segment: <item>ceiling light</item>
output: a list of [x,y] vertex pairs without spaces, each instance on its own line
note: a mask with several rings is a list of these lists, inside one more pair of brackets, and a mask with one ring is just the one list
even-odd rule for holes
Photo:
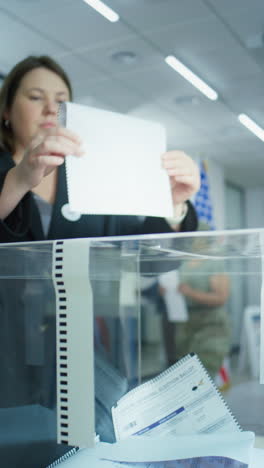
[[218,96],[217,92],[210,87],[202,80],[189,69],[174,56],[170,55],[165,58],[165,62],[170,66],[188,81],[207,97],[212,100],[217,100]]
[[239,121],[254,134],[260,139],[263,141],[264,141],[264,130],[251,119],[245,114],[240,114],[238,117]]
[[113,10],[105,4],[100,0],[84,0],[85,2],[86,3],[93,8],[107,19],[112,22],[117,22],[119,19],[119,15]]

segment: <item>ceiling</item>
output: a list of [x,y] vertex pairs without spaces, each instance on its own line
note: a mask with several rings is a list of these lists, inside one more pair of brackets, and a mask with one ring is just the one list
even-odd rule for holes
[[[260,125],[264,127],[264,0],[105,0],[120,16],[120,22],[110,23],[81,0],[0,0],[0,73],[6,73],[18,61],[30,54],[49,54],[59,61],[69,74],[73,82],[75,101],[127,113],[163,123],[167,127],[168,148],[182,149],[197,157],[216,160],[224,167],[227,180],[245,187],[261,186],[263,182],[264,166],[264,143],[242,126],[237,119],[238,113],[246,113]],[[187,82],[164,62],[164,57],[173,54],[196,73],[220,94],[219,101],[210,101]],[[119,60],[120,52],[129,52],[126,60]]]

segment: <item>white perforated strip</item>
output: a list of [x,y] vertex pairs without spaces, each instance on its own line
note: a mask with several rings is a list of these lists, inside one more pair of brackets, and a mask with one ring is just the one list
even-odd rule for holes
[[94,376],[93,331],[93,307],[92,292],[89,277],[89,242],[85,239],[78,240],[56,241],[53,248],[53,278],[56,295],[56,325],[57,347],[57,442],[82,447],[94,446]]

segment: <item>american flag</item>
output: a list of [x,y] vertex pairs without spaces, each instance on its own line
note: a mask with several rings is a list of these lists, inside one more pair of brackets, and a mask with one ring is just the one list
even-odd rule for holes
[[211,229],[215,229],[215,225],[214,221],[213,210],[212,202],[210,194],[210,187],[208,175],[205,162],[201,160],[200,165],[201,186],[195,197],[194,202],[194,206],[195,206],[199,221],[206,223]]

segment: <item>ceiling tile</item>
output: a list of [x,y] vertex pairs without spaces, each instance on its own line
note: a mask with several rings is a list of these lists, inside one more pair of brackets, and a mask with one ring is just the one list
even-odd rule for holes
[[[97,49],[82,53],[82,56],[96,65],[102,67],[109,73],[115,75],[120,75],[123,73],[128,73],[138,71],[144,71],[150,67],[157,66],[163,62],[163,56],[144,40],[138,37],[130,38],[114,44],[109,45],[105,45]],[[121,52],[134,54],[134,58],[124,57],[122,62],[122,57],[117,57]]]
[[173,70],[161,59],[160,65],[151,67],[147,70],[132,71],[128,73],[123,73],[119,75],[120,79],[139,92],[145,97],[149,99],[156,99],[169,91],[176,96],[179,96],[183,94],[189,94],[193,93],[193,86],[189,83]]
[[218,90],[223,84],[228,85],[240,80],[242,76],[246,74],[250,71],[251,74],[257,74],[261,72],[261,68],[247,53],[243,48],[238,45],[237,46],[229,49],[220,47],[217,49],[203,53],[192,54],[183,61],[188,66],[203,79],[214,88]]
[[[33,54],[47,54],[54,55],[62,53],[66,50],[65,49],[52,41],[44,37],[18,21],[12,18],[11,18],[0,10],[0,25],[1,37],[5,39],[0,41],[0,58],[8,69],[16,63],[24,58],[28,55]],[[9,70],[5,69],[6,73]]]
[[89,86],[89,93],[94,97],[114,109],[115,111],[123,113],[127,113],[134,109],[142,103],[142,96],[138,95],[134,90],[124,85],[117,80],[110,79],[102,82],[96,83],[91,83]]
[[212,102],[202,95],[193,98],[186,96],[186,99],[175,99],[171,96],[163,97],[158,99],[157,102],[160,103],[181,118],[187,123],[197,130],[201,130],[205,133],[219,132],[224,128],[235,125],[237,124],[236,117],[221,101],[217,102]]
[[238,114],[243,113],[259,112],[262,116],[262,121],[264,117],[264,111],[262,103],[264,102],[264,88],[263,83],[264,79],[263,74],[259,73],[254,75],[246,77],[247,76],[242,77],[238,80],[235,80],[233,84],[225,87],[222,91],[229,106],[235,112]]
[[217,13],[231,28],[240,38],[245,43],[259,33],[263,34],[263,23],[264,7],[263,0],[223,0],[209,0],[210,3],[214,8]]
[[219,0],[207,0],[209,4],[210,4],[216,8],[216,10],[224,14],[228,15],[228,12],[233,12],[235,11],[239,13],[241,9],[245,9],[255,11],[256,11],[258,15],[260,12],[263,12],[263,1],[261,0],[250,0],[250,2],[247,0],[221,0],[219,3]]
[[88,94],[89,94],[89,83],[101,81],[105,80],[105,74],[99,69],[98,69],[92,64],[80,57],[76,55],[71,54],[67,54],[59,57],[60,58],[55,57],[60,64],[65,70],[69,76],[73,87],[74,93],[75,98]]
[[156,121],[166,127],[167,135],[168,148],[173,149],[183,149],[192,143],[193,145],[197,145],[207,140],[207,136],[200,131],[198,131],[190,125],[186,124],[175,114],[175,115],[164,108],[160,105],[148,103],[144,104],[146,105],[141,105],[137,108],[133,110],[130,114],[144,119]]
[[211,16],[211,13],[201,0],[159,0],[133,0],[129,2],[121,0],[111,0],[110,4],[120,14],[122,19],[137,28],[145,32],[150,29],[150,30],[173,24],[191,21]]
[[230,48],[235,47],[237,43],[226,27],[216,18],[211,17],[191,22],[167,26],[160,30],[147,31],[146,36],[158,47],[163,50],[164,54],[170,54],[170,53],[192,55],[198,52],[204,52],[220,48]]
[[43,2],[38,1],[34,2],[27,0],[23,0],[19,3],[14,0],[6,2],[6,8],[23,21],[37,29],[54,40],[64,44],[66,48],[75,49],[83,48],[88,50],[94,47],[111,42],[119,41],[129,36],[133,35],[126,25],[120,22],[116,23],[111,23],[99,14],[82,0],[50,0]]

